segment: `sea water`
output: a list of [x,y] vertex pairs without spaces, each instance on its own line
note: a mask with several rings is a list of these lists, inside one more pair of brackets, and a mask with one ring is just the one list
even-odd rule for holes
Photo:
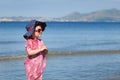
[[[102,50],[119,50],[120,48],[120,23],[101,22],[100,22],[47,22],[47,26],[45,31],[43,33],[42,37],[41,37],[48,48],[50,52],[70,52],[77,51]],[[0,25],[0,56],[13,55],[20,55],[25,53],[25,40],[23,37],[23,36],[26,32],[26,31],[25,27],[28,22],[1,22]]]
[[[52,56],[47,56],[47,66],[45,71],[43,75],[43,80],[115,80],[112,78],[119,78],[116,80],[120,80],[120,54],[114,53],[112,54],[95,54],[89,55],[84,54],[70,55]],[[9,60],[4,61],[0,61],[0,79],[3,80],[26,80],[26,77],[24,65],[24,59],[20,59],[22,60],[13,60],[7,61]]]
[[[102,50],[120,50],[120,36],[119,38],[120,32],[120,23],[90,22],[47,22],[47,26],[48,25],[46,29],[43,33],[42,38],[45,44],[47,45],[50,52],[71,52],[81,51]],[[47,56],[47,66],[43,76],[43,80],[110,80],[113,78],[119,78],[118,80],[120,79],[119,74],[120,76],[120,68],[119,70],[120,62],[120,53],[113,53],[115,52],[108,54],[104,53],[94,54],[84,54],[64,55],[55,55]],[[1,22],[0,25],[0,56],[19,55],[25,54],[25,46],[24,48],[25,42],[25,40],[22,35],[26,33],[25,26],[28,22]],[[24,66],[24,59],[19,59],[17,60],[8,60],[0,61],[0,79],[3,80],[25,80],[26,78]]]

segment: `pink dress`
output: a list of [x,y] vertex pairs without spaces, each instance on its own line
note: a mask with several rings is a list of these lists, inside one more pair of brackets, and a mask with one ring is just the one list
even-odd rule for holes
[[[29,56],[25,59],[24,65],[25,63],[25,68],[26,72],[27,80],[42,80],[42,74],[46,66],[46,57],[45,53],[41,52],[42,53],[35,54],[37,55]],[[42,40],[38,40],[28,39],[26,42],[26,52],[30,50],[34,50],[42,47],[42,45],[44,45],[43,41]]]

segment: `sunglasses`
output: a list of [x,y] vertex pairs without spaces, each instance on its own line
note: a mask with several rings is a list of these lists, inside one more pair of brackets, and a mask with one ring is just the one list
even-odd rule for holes
[[39,30],[35,30],[35,32],[39,32],[39,33],[43,30],[41,29],[37,29]]

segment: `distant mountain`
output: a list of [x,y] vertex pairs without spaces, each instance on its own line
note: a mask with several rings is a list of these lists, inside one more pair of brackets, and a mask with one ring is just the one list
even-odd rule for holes
[[16,17],[0,17],[0,21],[28,21],[34,19],[40,20],[43,21],[77,21],[92,22],[120,22],[120,10],[116,9],[111,9],[107,10],[102,10],[89,13],[82,14],[78,12],[74,12],[62,17],[58,18],[51,18],[37,17],[24,17],[20,16]]
[[116,9],[112,9],[108,10],[103,10],[89,13],[83,14],[78,13],[80,12],[74,12],[67,15],[63,17],[59,18],[58,19],[58,20],[69,21],[88,21],[92,22],[90,21],[104,22],[120,22],[120,10]]

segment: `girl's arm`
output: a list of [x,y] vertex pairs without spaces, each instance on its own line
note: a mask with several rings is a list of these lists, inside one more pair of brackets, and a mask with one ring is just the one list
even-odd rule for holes
[[29,56],[34,55],[41,52],[48,50],[46,46],[41,46],[43,47],[39,49],[39,48],[35,50],[28,50],[27,53]]

